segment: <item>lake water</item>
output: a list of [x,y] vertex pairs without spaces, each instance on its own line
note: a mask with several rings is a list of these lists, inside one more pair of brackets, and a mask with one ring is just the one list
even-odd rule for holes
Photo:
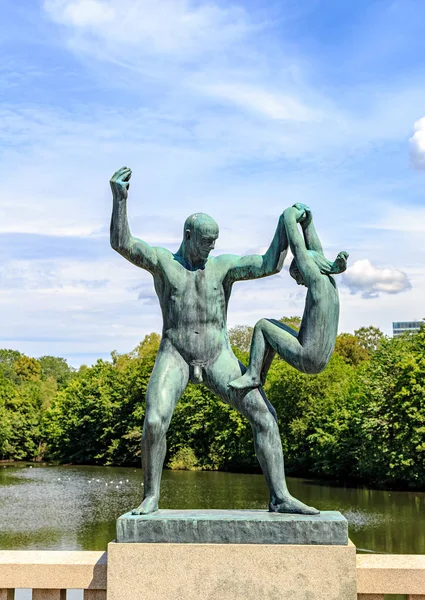
[[[112,467],[0,465],[0,549],[38,549],[105,550],[109,541],[115,538],[115,518],[139,504],[143,493],[141,469]],[[351,487],[338,487],[298,478],[287,478],[290,491],[301,500],[322,510],[340,510],[349,521],[350,537],[359,550],[364,552],[425,554],[425,493],[373,490]],[[196,508],[228,509],[267,508],[267,490],[263,476],[217,472],[163,471],[161,507],[185,509]]]

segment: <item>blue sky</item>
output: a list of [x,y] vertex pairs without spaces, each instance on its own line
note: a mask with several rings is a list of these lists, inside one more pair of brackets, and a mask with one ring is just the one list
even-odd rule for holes
[[[299,200],[309,204],[329,258],[344,248],[350,252],[350,269],[340,278],[341,332],[372,324],[390,333],[392,321],[424,318],[425,274],[423,240],[425,228],[425,92],[424,35],[425,3],[420,0],[342,2],[335,0],[208,2],[177,0],[22,0],[18,3],[0,0],[1,19],[0,110],[0,308],[1,314],[0,347],[15,348],[34,356],[54,354],[66,357],[73,364],[90,363],[114,350],[129,351],[149,332],[161,330],[161,319],[150,276],[133,266],[111,250],[108,236],[111,202],[108,179],[123,164],[134,169],[128,206],[132,233],[153,244],[178,249],[184,219],[194,211],[208,212],[222,227],[215,252],[244,253],[266,249],[281,211]],[[229,309],[229,325],[254,324],[258,318],[302,314],[305,292],[290,278],[286,267],[280,275],[235,286]]]

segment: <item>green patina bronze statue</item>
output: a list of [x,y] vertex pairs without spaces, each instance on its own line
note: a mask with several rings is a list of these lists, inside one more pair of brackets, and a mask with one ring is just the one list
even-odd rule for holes
[[[341,253],[333,264],[325,259],[307,206],[300,204],[286,210],[280,218],[271,245],[264,255],[239,256],[229,255],[210,257],[219,233],[218,225],[210,216],[200,213],[192,215],[184,223],[183,241],[175,254],[164,248],[154,247],[132,236],[128,224],[126,207],[131,170],[123,166],[110,180],[113,196],[113,209],[111,225],[111,246],[130,262],[152,273],[163,316],[162,340],[146,395],[146,410],[142,440],[142,462],[144,477],[144,500],[132,514],[148,514],[158,510],[161,475],[166,452],[166,434],[175,407],[189,382],[203,383],[219,397],[246,417],[252,426],[256,453],[270,491],[269,511],[313,515],[319,512],[291,496],[286,485],[282,449],[275,411],[265,395],[261,383],[276,351],[297,368],[306,372],[319,372],[329,360],[335,341],[338,319],[338,296],[331,274],[345,270],[347,254]],[[291,271],[299,283],[304,283],[309,288],[307,306],[299,336],[274,321],[261,320],[256,326],[248,372],[233,354],[228,337],[226,318],[231,289],[236,281],[260,278],[280,272],[289,244],[295,257]],[[299,234],[298,223],[303,227],[304,237]]]
[[[290,269],[290,274],[298,283],[308,288],[304,312],[299,332],[275,319],[262,319],[255,325],[251,345],[249,365],[245,374],[229,384],[233,389],[246,390],[257,388],[265,382],[267,372],[276,353],[292,366],[304,373],[317,374],[325,368],[333,353],[338,329],[339,311],[339,299],[335,281],[332,275],[346,271],[348,252],[341,251],[333,263],[325,258],[322,246],[316,232],[309,209],[305,209],[305,216],[299,218],[298,211],[300,204],[284,210],[284,225],[291,250],[294,256]],[[298,220],[302,226],[303,236],[299,231]]]

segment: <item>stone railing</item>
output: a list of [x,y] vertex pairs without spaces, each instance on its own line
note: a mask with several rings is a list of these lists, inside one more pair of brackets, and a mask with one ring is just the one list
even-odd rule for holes
[[[29,588],[33,590],[32,595],[33,600],[66,600],[66,589],[82,589],[84,600],[106,600],[107,576],[107,553],[80,551],[0,551],[0,600],[14,600],[16,588]],[[407,600],[425,600],[425,556],[419,555],[357,555],[357,584],[358,600],[385,600],[386,594],[401,595]]]
[[358,600],[385,600],[386,595],[402,595],[408,600],[425,600],[425,555],[384,555],[374,554],[372,555],[357,555],[357,584]]
[[0,551],[0,600],[15,600],[15,590],[19,588],[32,588],[32,600],[66,600],[66,590],[73,589],[84,589],[84,600],[106,600],[106,593],[107,581],[106,577],[107,565],[107,554],[103,552],[75,551]]

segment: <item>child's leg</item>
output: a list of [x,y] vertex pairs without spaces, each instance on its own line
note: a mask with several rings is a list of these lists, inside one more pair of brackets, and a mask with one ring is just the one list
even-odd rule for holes
[[286,325],[274,320],[262,319],[255,326],[251,343],[250,357],[248,369],[244,375],[230,383],[230,387],[237,389],[250,389],[258,387],[264,382],[265,376],[269,368],[275,352],[277,352],[292,365],[292,359],[302,349],[297,338],[297,332]]
[[249,366],[245,374],[229,384],[232,388],[246,390],[258,387],[264,382],[265,376],[270,365],[270,356],[276,352],[289,364],[303,373],[316,374],[322,371],[328,362],[333,350],[337,331],[338,311],[329,313],[329,308],[326,304],[328,297],[324,292],[324,285],[333,286],[325,277],[318,272],[309,278],[309,287],[300,332],[296,331],[276,320],[262,319],[255,325],[251,346]]

